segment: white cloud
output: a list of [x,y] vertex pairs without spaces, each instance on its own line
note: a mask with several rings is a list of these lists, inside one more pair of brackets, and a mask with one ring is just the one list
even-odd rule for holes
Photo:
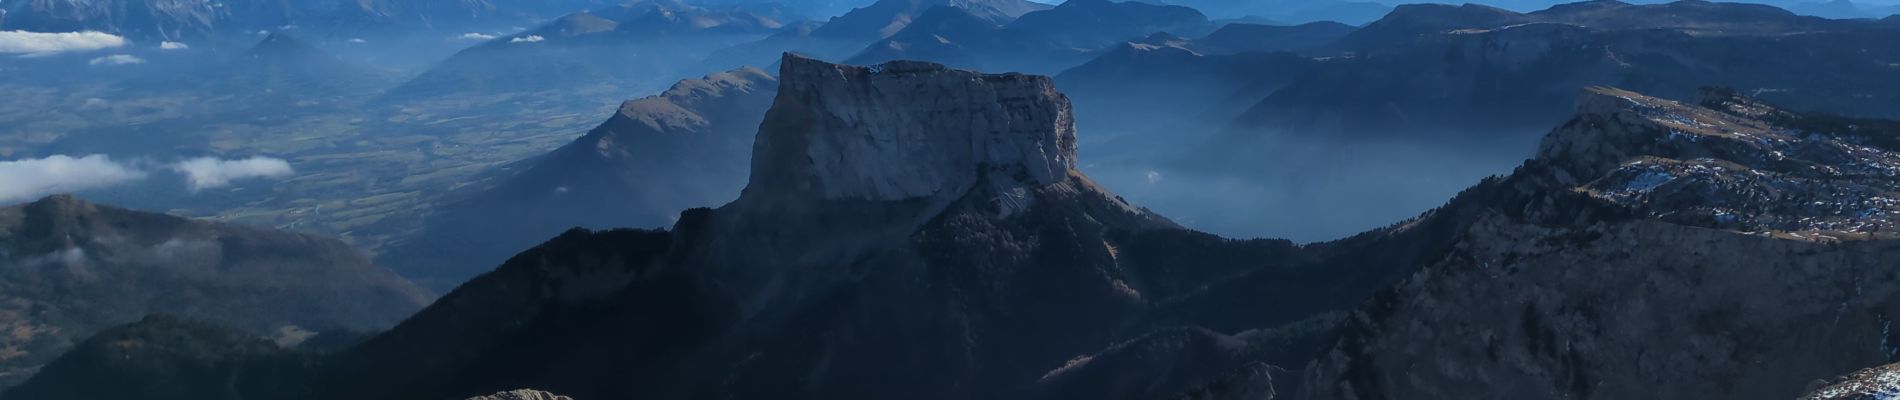
[[182,42],[162,41],[160,45],[160,49],[167,50],[180,50],[189,49],[188,45]]
[[496,38],[497,36],[493,35],[475,32],[471,32],[460,35],[458,39],[479,40],[491,40]]
[[145,173],[113,161],[106,155],[89,155],[78,158],[62,155],[55,155],[39,159],[25,159],[9,161],[0,161],[0,200],[9,202],[36,198],[52,194],[70,192],[109,186],[143,178]]
[[256,157],[234,160],[223,160],[212,157],[201,157],[180,162],[173,165],[172,169],[184,174],[191,189],[198,190],[222,187],[228,185],[235,180],[255,178],[271,178],[287,176],[294,172],[288,163],[281,159],[265,157]]
[[94,31],[55,33],[46,33],[22,31],[0,31],[0,53],[19,54],[29,54],[52,53],[72,51],[88,51],[125,46],[127,42],[124,38],[116,35]]
[[541,42],[545,40],[545,38],[539,35],[529,35],[522,37],[517,37],[510,40],[510,43],[530,43]]
[[145,60],[136,56],[123,54],[117,54],[108,56],[98,57],[89,61],[89,65],[119,65],[142,64]]
[[359,44],[366,43],[366,40],[361,38],[353,38],[348,40],[351,43],[355,43]]

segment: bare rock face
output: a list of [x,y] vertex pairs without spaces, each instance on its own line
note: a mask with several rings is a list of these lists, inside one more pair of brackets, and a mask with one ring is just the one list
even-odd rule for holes
[[490,395],[471,397],[465,400],[575,400],[571,397],[558,395],[544,391],[528,389],[520,389],[510,391],[500,392]]
[[1816,381],[1822,386],[1799,398],[1803,400],[1869,400],[1890,399],[1900,395],[1900,364],[1890,364],[1861,370],[1832,380]]
[[836,65],[787,53],[782,62],[781,75],[785,82],[756,143],[753,177],[746,196],[778,196],[885,201],[916,199],[958,194],[985,180],[1003,192],[1015,187],[1039,187],[1065,180],[1075,166],[1075,135],[1070,104],[1047,77],[1016,74],[993,75],[953,69],[934,63],[896,61],[873,67]]

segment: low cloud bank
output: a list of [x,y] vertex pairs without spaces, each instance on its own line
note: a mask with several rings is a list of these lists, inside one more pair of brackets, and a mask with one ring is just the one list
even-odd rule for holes
[[167,41],[163,41],[160,45],[160,49],[167,50],[180,50],[189,49],[189,47],[186,43]]
[[180,162],[173,165],[172,169],[184,175],[190,188],[194,191],[228,186],[232,181],[259,178],[277,178],[291,175],[293,171],[289,164],[281,159],[265,157],[255,157],[233,160],[223,160],[212,157],[201,157]]
[[541,42],[545,40],[545,38],[539,35],[529,35],[527,36],[514,38],[510,40],[510,43],[530,43]]
[[146,61],[140,57],[124,54],[117,54],[95,58],[89,61],[89,65],[107,65],[105,66],[122,65],[141,64]]
[[146,173],[114,161],[104,155],[89,155],[77,158],[64,155],[55,155],[38,159],[25,159],[9,161],[0,161],[0,201],[9,202],[33,199],[48,195],[110,186],[143,178]]
[[9,54],[37,54],[97,50],[124,46],[128,42],[122,37],[106,33],[93,31],[77,32],[49,33],[22,31],[0,31],[0,53]]
[[496,38],[497,36],[493,35],[475,32],[469,32],[459,36],[460,39],[479,40],[491,40]]

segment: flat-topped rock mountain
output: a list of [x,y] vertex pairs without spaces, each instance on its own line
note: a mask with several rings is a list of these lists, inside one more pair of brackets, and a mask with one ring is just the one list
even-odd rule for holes
[[816,198],[831,200],[897,201],[958,195],[986,182],[997,193],[1045,186],[1068,180],[1074,171],[1076,142],[1071,108],[1048,77],[1017,74],[985,75],[929,63],[902,61],[881,64],[875,69],[841,65],[790,55],[781,61],[781,75],[786,80],[766,117],[755,147],[752,178],[741,200]]
[[17,383],[85,338],[113,326],[133,322],[153,313],[173,314],[223,323],[260,338],[272,334],[291,346],[314,334],[362,332],[384,329],[425,304],[430,294],[387,270],[371,264],[366,257],[339,241],[313,236],[193,220],[94,204],[61,194],[23,205],[0,208],[0,330],[12,333],[0,338],[0,386]]

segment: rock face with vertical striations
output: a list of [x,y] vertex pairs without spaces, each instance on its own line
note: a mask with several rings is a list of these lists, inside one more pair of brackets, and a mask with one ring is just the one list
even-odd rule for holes
[[766,128],[755,145],[754,173],[746,196],[780,196],[893,201],[958,195],[985,181],[1000,192],[1065,182],[1074,171],[1076,143],[1071,106],[1047,77],[1016,74],[987,75],[924,62],[895,61],[872,68],[839,65],[790,55],[783,60],[782,74],[787,82],[765,120]]

